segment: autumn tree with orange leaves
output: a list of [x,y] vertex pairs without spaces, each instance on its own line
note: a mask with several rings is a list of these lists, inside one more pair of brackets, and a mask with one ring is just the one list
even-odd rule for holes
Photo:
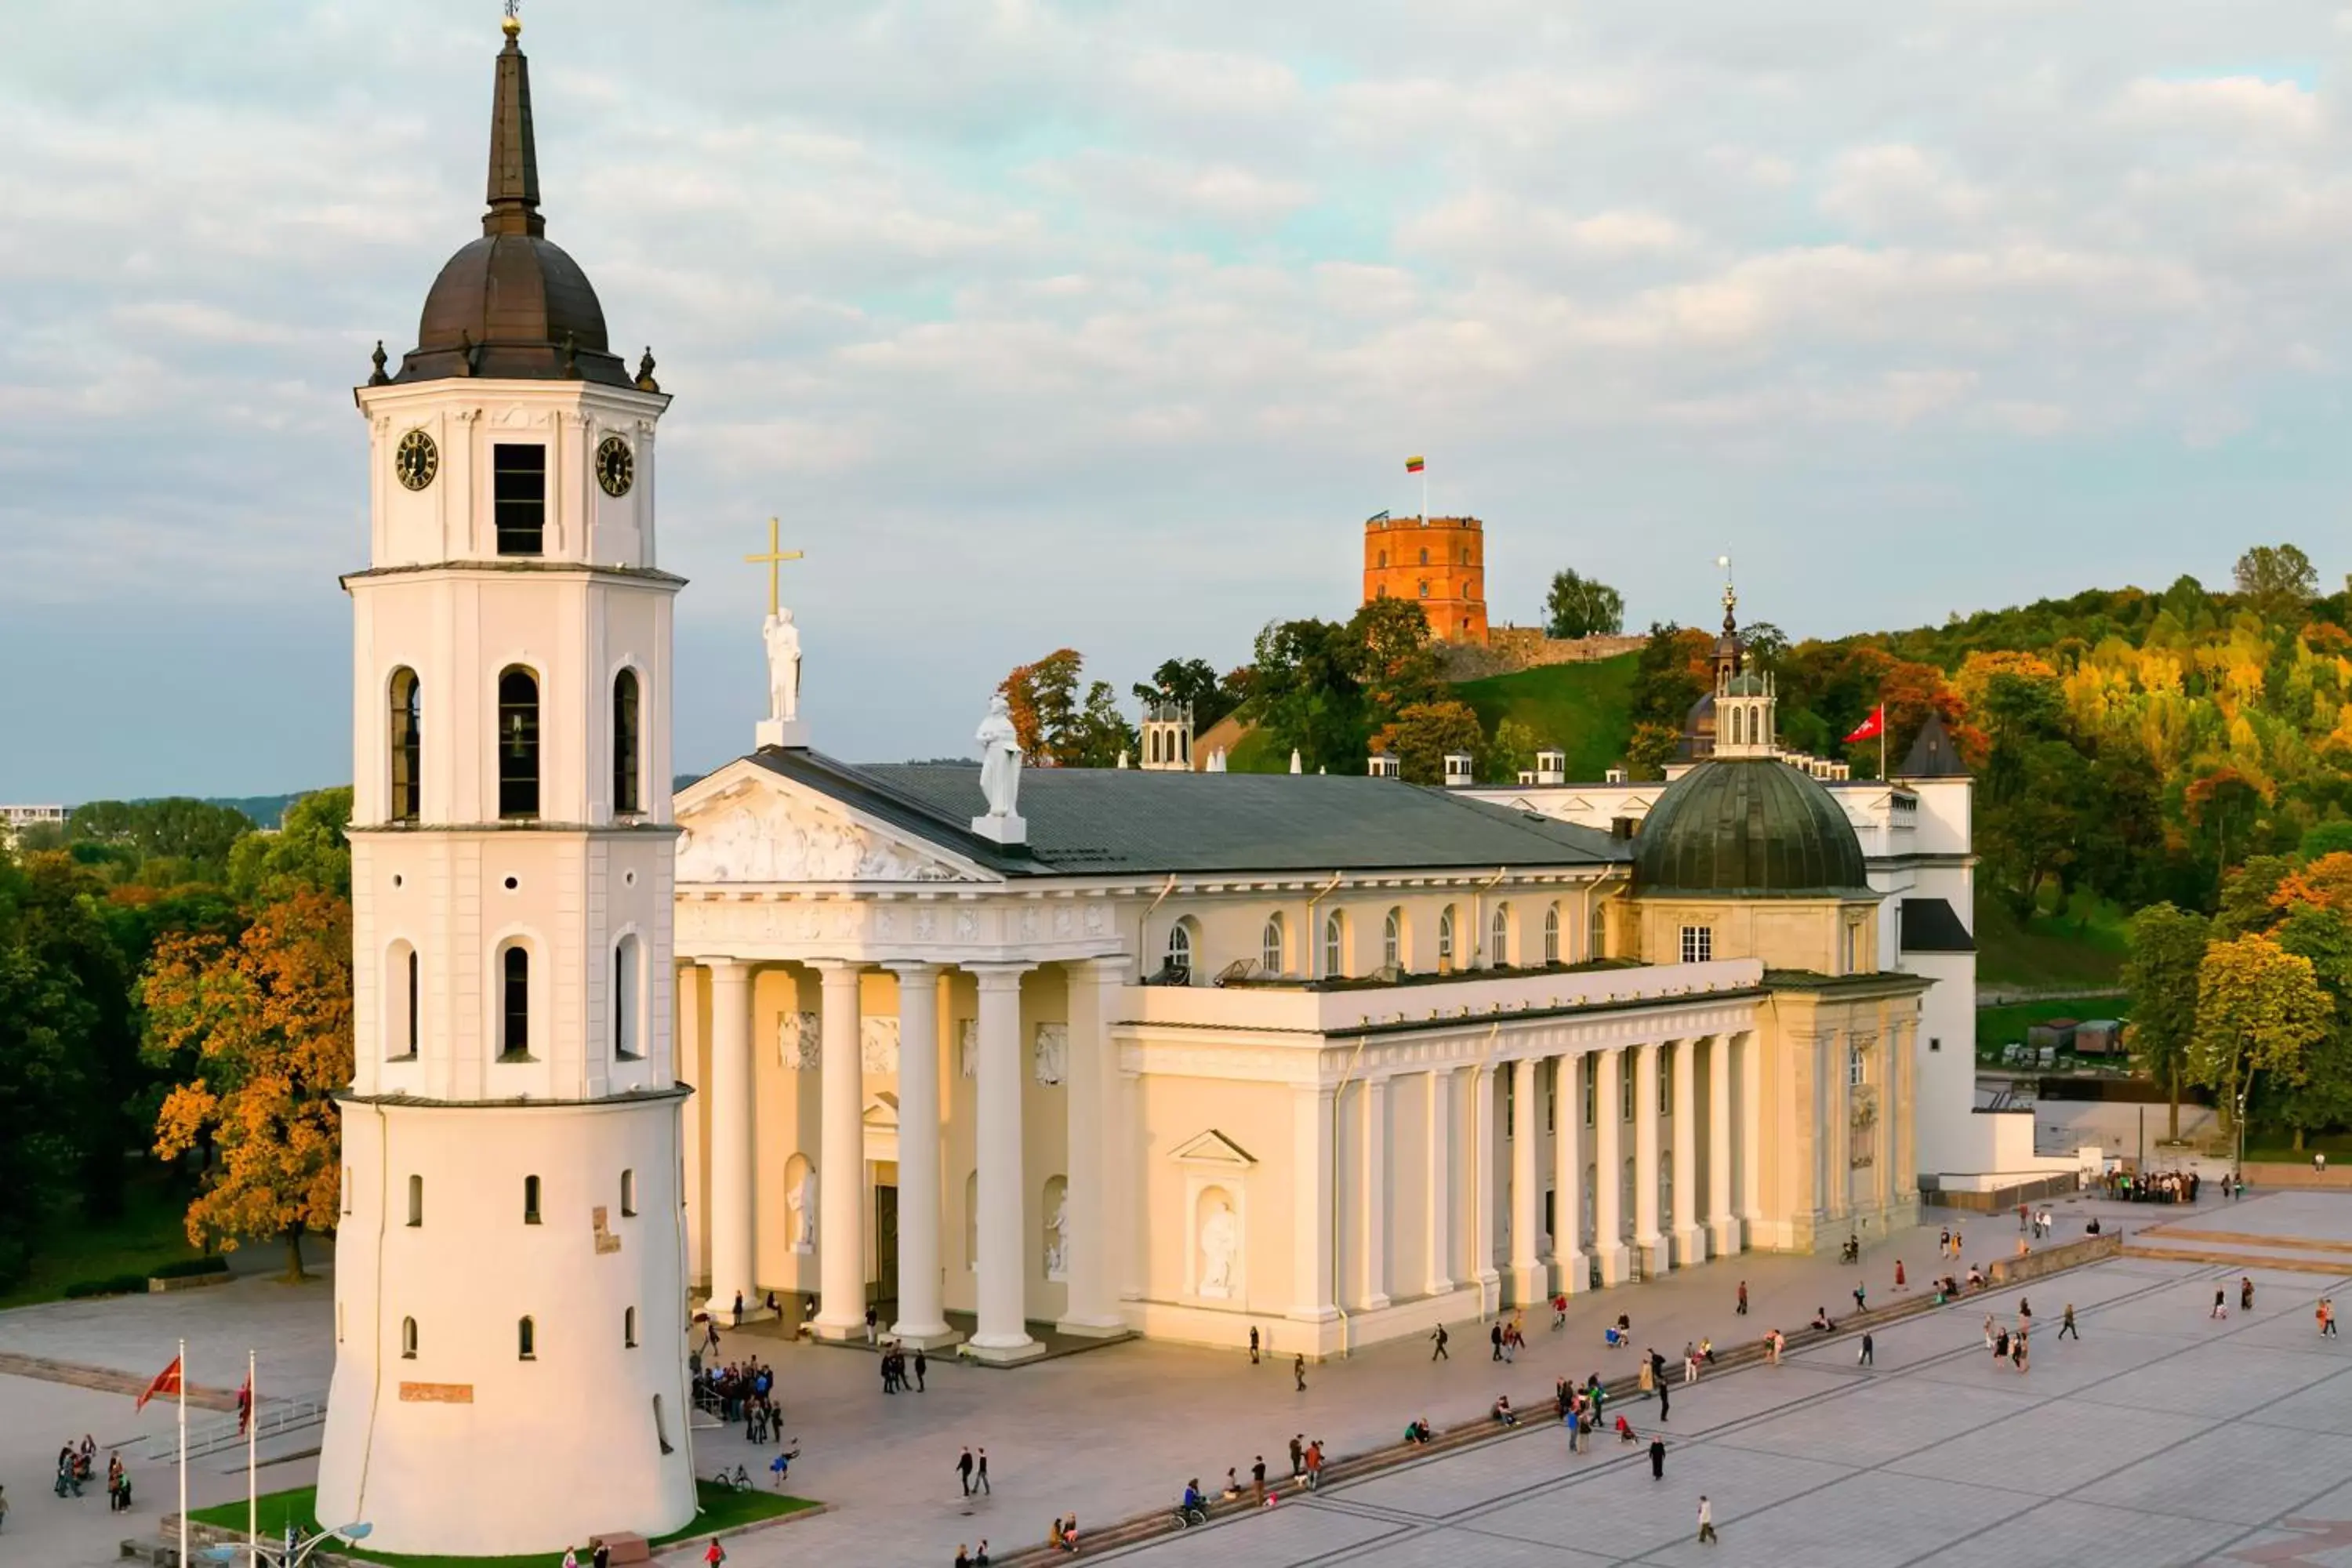
[[352,931],[350,903],[331,892],[304,889],[262,909],[238,938],[199,932],[167,936],[158,946],[143,985],[150,1059],[170,1060],[187,1051],[194,1076],[172,1089],[158,1117],[154,1150],[170,1160],[199,1148],[208,1151],[203,1189],[186,1214],[190,1240],[231,1250],[242,1240],[282,1236],[288,1244],[288,1279],[303,1279],[302,1236],[335,1226],[339,1188],[339,1115],[331,1096],[353,1077]]

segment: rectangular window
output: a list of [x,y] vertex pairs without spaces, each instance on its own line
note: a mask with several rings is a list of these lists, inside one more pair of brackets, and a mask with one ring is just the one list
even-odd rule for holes
[[1506,1140],[1509,1140],[1516,1136],[1516,1074],[1507,1066],[1497,1074],[1502,1079],[1504,1089],[1503,1128]]
[[1672,1077],[1669,1066],[1671,1053],[1685,1047],[1678,1044],[1663,1048],[1659,1053],[1657,1068],[1657,1092],[1661,1117],[1671,1117],[1674,1112],[1672,1088]]
[[1850,1046],[1848,1053],[1848,1079],[1850,1087],[1859,1087],[1866,1083],[1866,1059],[1864,1052],[1859,1046]]
[[542,553],[546,490],[546,447],[540,444],[499,444],[494,447],[494,516],[498,555],[537,555]]
[[1940,1052],[1940,1037],[1930,1037],[1929,1044],[1929,1049],[1931,1053]]
[[1582,1079],[1581,1095],[1583,1125],[1589,1129],[1596,1124],[1596,1089],[1595,1074],[1591,1071],[1590,1062],[1580,1058],[1569,1069],[1572,1072],[1578,1072]]
[[1712,962],[1712,928],[1705,926],[1683,926],[1680,931],[1681,962],[1690,963]]
[[1638,1052],[1630,1048],[1622,1051],[1620,1058],[1621,1121],[1631,1122],[1636,1118],[1636,1089],[1638,1068]]

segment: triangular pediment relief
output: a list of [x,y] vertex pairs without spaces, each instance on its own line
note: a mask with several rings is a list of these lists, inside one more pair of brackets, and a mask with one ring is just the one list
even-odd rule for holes
[[1245,1168],[1256,1164],[1255,1158],[1215,1129],[1209,1129],[1195,1136],[1171,1152],[1170,1158],[1180,1162],[1234,1169]]
[[811,791],[748,766],[730,779],[730,769],[697,784],[678,800],[676,880],[679,885],[721,883],[964,882],[992,880],[969,862]]
[[863,1116],[863,1123],[866,1128],[880,1131],[896,1130],[899,1123],[899,1101],[894,1093],[882,1091],[869,1097]]

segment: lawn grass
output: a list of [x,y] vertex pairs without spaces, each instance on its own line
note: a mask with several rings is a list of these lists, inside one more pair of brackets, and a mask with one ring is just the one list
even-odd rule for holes
[[[813,1500],[757,1490],[740,1491],[697,1480],[698,1513],[690,1526],[651,1540],[656,1548],[683,1540],[714,1534],[816,1507]],[[529,1554],[479,1557],[399,1554],[372,1551],[363,1542],[351,1547],[336,1543],[325,1548],[341,1556],[402,1568],[542,1568],[561,1556],[562,1547]],[[264,1495],[257,1500],[258,1529],[265,1539],[280,1539],[289,1519],[307,1539],[320,1528],[315,1517],[315,1488],[299,1488]],[[191,1521],[243,1531],[247,1522],[247,1504],[237,1501],[190,1510]],[[586,1542],[575,1543],[585,1555]]]
[[150,1272],[158,1266],[203,1255],[187,1239],[184,1226],[186,1197],[160,1169],[136,1171],[125,1186],[123,1213],[110,1221],[94,1222],[84,1219],[78,1208],[55,1217],[35,1239],[29,1276],[15,1289],[0,1295],[0,1310],[62,1299],[66,1287],[78,1281]]
[[2080,894],[2065,910],[2045,910],[2021,923],[2009,906],[1990,894],[1979,879],[1975,927],[1979,985],[2070,986],[2093,987],[2116,985],[2127,951],[2126,917],[2117,906]]
[[1632,700],[1638,655],[1630,653],[1598,661],[1547,666],[1461,683],[1453,694],[1471,706],[1490,736],[1502,718],[1516,719],[1532,729],[1539,745],[1560,748],[1567,753],[1567,776],[1572,780],[1599,781],[1608,768],[1622,762],[1632,730]]

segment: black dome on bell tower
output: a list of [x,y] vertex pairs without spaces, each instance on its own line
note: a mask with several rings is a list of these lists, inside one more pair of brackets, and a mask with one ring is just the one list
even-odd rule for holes
[[602,308],[585,273],[566,252],[544,237],[526,58],[519,47],[520,22],[507,18],[505,46],[497,58],[484,235],[458,250],[444,266],[425,300],[415,348],[404,356],[394,383],[471,376],[510,379],[579,379],[622,386],[633,384],[620,360],[611,353]]

